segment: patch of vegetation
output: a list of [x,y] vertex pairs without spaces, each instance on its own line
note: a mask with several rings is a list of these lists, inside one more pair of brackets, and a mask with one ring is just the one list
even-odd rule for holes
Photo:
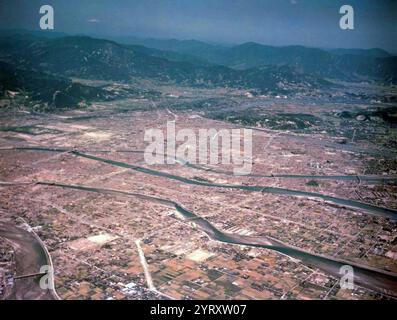
[[221,112],[209,114],[209,117],[218,120],[228,121],[234,123],[236,123],[247,126],[264,127],[276,130],[305,130],[322,125],[323,121],[319,118],[313,115],[309,114],[278,113],[276,114],[258,114],[258,112],[254,110],[246,110],[243,112]]
[[311,180],[307,182],[306,185],[309,186],[313,187],[317,187],[319,186],[318,182],[314,180]]
[[213,281],[217,279],[222,276],[222,273],[214,269],[210,269],[207,271],[207,275],[210,280]]

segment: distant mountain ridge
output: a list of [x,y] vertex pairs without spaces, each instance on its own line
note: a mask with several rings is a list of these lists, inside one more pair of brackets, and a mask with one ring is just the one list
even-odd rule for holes
[[[260,94],[291,94],[335,87],[328,79],[351,81],[377,81],[388,84],[397,82],[397,58],[379,49],[362,50],[358,49],[336,49],[328,50],[298,46],[274,47],[251,42],[235,46],[226,46],[214,45],[194,40],[166,40],[144,39],[135,44],[122,44],[111,40],[94,38],[85,36],[65,36],[58,34],[42,37],[39,32],[32,33],[19,31],[15,33],[10,32],[0,33],[0,60],[20,69],[67,78],[73,77],[89,79],[129,82],[134,78],[149,79],[173,84],[206,87],[238,88],[255,91]],[[136,41],[131,38],[123,41]]]
[[16,37],[0,37],[0,59],[22,68],[61,75],[67,77],[123,81],[128,81],[133,77],[147,78],[164,81],[196,86],[214,86],[248,88],[256,89],[262,92],[287,93],[292,87],[301,88],[306,85],[311,88],[328,84],[318,77],[307,74],[288,66],[266,66],[244,70],[238,70],[220,65],[213,65],[205,62],[189,61],[190,58],[180,60],[183,54],[174,55],[173,61],[162,57],[170,54],[166,52],[164,53],[141,47],[121,45],[113,41],[82,36],[63,37],[52,39],[22,36]]
[[343,55],[347,54],[350,55],[356,55],[367,56],[377,58],[381,58],[390,57],[391,55],[390,53],[383,49],[378,48],[364,49],[353,49],[338,48],[334,49],[325,49],[329,52],[334,54]]
[[86,36],[66,36],[60,33],[53,33],[42,36],[43,32],[8,31],[0,33],[0,95],[10,98],[7,92],[20,92],[16,96],[20,104],[29,104],[30,108],[44,110],[51,110],[85,105],[91,101],[119,99],[121,97],[134,97],[149,94],[139,89],[113,89],[126,86],[113,83],[110,87],[93,87],[70,81],[73,77],[85,79],[130,83],[137,79],[141,79],[164,83],[209,88],[217,87],[249,90],[250,94],[314,96],[333,96],[331,90],[342,87],[332,80],[359,81],[374,81],[386,84],[397,84],[397,56],[393,56],[381,49],[322,49],[299,46],[273,47],[250,42],[235,46],[222,46],[209,44],[194,40],[183,41],[146,39],[134,44],[122,44],[112,40],[94,38]]
[[[318,76],[350,81],[375,80],[387,83],[395,83],[396,74],[393,56],[385,50],[377,48],[369,49],[327,49],[313,48],[295,45],[279,47],[264,45],[253,42],[249,42],[234,46],[225,46],[213,45],[193,40],[163,40],[130,38],[130,43],[136,43],[151,48],[185,54],[205,60],[213,64],[222,65],[237,69],[246,69],[271,65],[287,65],[299,69],[303,72]],[[129,39],[123,39],[127,43]]]

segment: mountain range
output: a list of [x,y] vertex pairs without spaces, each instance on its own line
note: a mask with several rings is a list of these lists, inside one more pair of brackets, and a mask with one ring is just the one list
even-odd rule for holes
[[279,47],[264,45],[253,42],[249,42],[234,46],[227,46],[215,45],[193,40],[174,40],[142,39],[130,37],[131,38],[118,38],[121,43],[141,45],[150,48],[182,54],[214,64],[227,66],[236,69],[244,69],[274,65],[286,65],[310,74],[328,78],[353,81],[374,80],[386,83],[395,83],[397,71],[397,58],[386,51],[378,48],[368,49],[324,49],[299,46],[289,46]]
[[[332,80],[365,81],[374,81],[389,85],[397,82],[397,57],[381,49],[333,49],[328,50],[298,46],[274,47],[251,42],[235,46],[225,46],[210,44],[194,40],[165,40],[126,38],[113,40],[93,38],[86,36],[69,36],[54,33],[49,35],[44,32],[6,32],[0,33],[0,59],[3,63],[1,70],[4,74],[8,69],[8,76],[0,78],[11,88],[10,84],[17,84],[21,87],[31,90],[38,90],[26,81],[21,81],[25,78],[36,78],[48,85],[51,81],[56,89],[61,82],[65,87],[71,77],[122,82],[128,82],[135,78],[150,79],[156,81],[192,86],[241,88],[267,94],[285,94],[334,86]],[[19,74],[18,78],[11,80],[12,74]],[[47,98],[52,95],[47,92],[42,95]],[[11,67],[19,72],[9,72]],[[85,88],[84,92],[93,91]],[[99,91],[94,95],[102,95]],[[19,75],[24,72],[24,77]]]
[[61,75],[67,77],[121,81],[128,81],[134,77],[145,78],[195,86],[213,86],[251,88],[261,91],[287,91],[290,86],[309,84],[312,87],[317,87],[327,84],[324,80],[314,75],[302,72],[294,67],[286,65],[281,66],[267,65],[241,70],[218,64],[208,63],[199,58],[190,58],[182,53],[165,52],[140,46],[124,45],[109,40],[80,36],[62,37],[53,39],[41,38],[34,36],[19,35],[12,37],[8,36],[0,37],[0,60],[4,61],[22,68]]

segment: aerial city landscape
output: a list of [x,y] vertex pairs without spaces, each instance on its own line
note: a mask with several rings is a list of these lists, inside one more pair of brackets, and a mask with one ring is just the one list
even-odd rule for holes
[[[193,40],[194,36],[118,35],[99,35],[87,30],[39,30],[1,25],[0,44],[0,300],[67,300],[71,299],[92,300],[265,300],[269,299],[328,300],[397,300],[397,50],[372,46],[356,49],[336,44],[327,47],[308,43],[274,44],[257,40],[225,42]],[[248,144],[231,145],[231,159],[241,155],[250,170],[236,175],[236,162],[225,160],[223,147],[227,133],[250,133]],[[148,132],[161,132],[164,142],[158,163],[147,163]],[[188,132],[193,138],[205,129],[216,133],[205,140],[205,148],[216,141],[216,161],[212,161],[210,150],[199,151],[198,139],[178,139],[178,132]],[[182,146],[191,155],[188,162],[177,158],[175,149]],[[301,2],[285,1],[286,5],[298,6]],[[171,127],[177,132],[177,139],[168,133]],[[38,21],[39,6],[32,16]]]

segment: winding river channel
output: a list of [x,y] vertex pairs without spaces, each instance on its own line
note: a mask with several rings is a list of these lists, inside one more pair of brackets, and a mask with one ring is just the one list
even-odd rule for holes
[[98,188],[86,186],[44,182],[37,182],[38,185],[50,186],[66,188],[90,192],[125,196],[138,198],[144,200],[175,208],[188,221],[192,222],[202,231],[208,235],[210,239],[221,242],[230,244],[261,248],[273,250],[292,258],[299,260],[304,264],[313,268],[317,268],[338,278],[341,278],[340,268],[345,265],[351,265],[354,269],[354,280],[356,284],[381,292],[387,295],[397,297],[397,275],[383,270],[361,266],[347,261],[340,260],[335,258],[311,253],[281,242],[273,238],[265,236],[249,236],[226,233],[218,229],[207,220],[201,217],[193,212],[186,209],[176,202],[166,199],[135,193],[119,190]]
[[[73,155],[93,160],[115,166],[129,169],[154,176],[162,177],[181,182],[186,184],[203,186],[206,187],[219,188],[236,189],[249,191],[291,196],[311,198],[319,199],[339,205],[355,209],[363,210],[371,214],[385,217],[393,220],[397,220],[397,210],[382,207],[354,200],[346,199],[318,193],[298,190],[275,187],[226,184],[219,184],[203,181],[196,180],[180,176],[174,175],[169,173],[143,167],[92,155],[81,151],[62,148],[28,147],[16,147],[18,148],[0,149],[0,151],[13,150],[37,151],[52,152],[68,152]],[[311,176],[301,176],[299,177],[314,178]],[[338,179],[338,176],[333,176],[337,179]],[[343,179],[347,176],[342,176]]]
[[[91,192],[137,197],[143,200],[152,201],[166,206],[175,208],[186,219],[192,222],[212,239],[218,241],[235,245],[263,248],[273,250],[297,260],[308,266],[322,270],[338,278],[342,276],[338,273],[343,265],[350,265],[354,267],[355,283],[397,298],[397,275],[384,270],[367,267],[334,258],[308,252],[266,236],[247,236],[225,233],[215,227],[207,220],[184,208],[179,204],[170,200],[119,190],[98,188],[79,185],[72,185],[43,181],[34,183],[40,185],[66,188]],[[273,187],[219,184],[191,179],[155,170],[96,156],[79,151],[59,148],[25,147],[11,149],[22,150],[59,152],[69,152],[74,155],[115,166],[129,169],[154,176],[162,177],[188,184],[214,188],[227,188],[282,195],[315,198],[343,206],[366,211],[371,214],[397,220],[397,210],[384,208],[361,202],[317,193]]]
[[197,185],[208,187],[221,188],[228,188],[267,193],[292,196],[317,198],[340,205],[367,211],[369,213],[389,218],[393,220],[397,220],[397,210],[389,209],[353,200],[335,197],[318,193],[282,188],[262,186],[233,185],[227,184],[218,184],[190,179],[160,171],[133,165],[123,162],[121,162],[91,155],[78,151],[70,151],[74,155],[109,164],[120,167],[134,170],[143,173],[166,178],[188,184]]

